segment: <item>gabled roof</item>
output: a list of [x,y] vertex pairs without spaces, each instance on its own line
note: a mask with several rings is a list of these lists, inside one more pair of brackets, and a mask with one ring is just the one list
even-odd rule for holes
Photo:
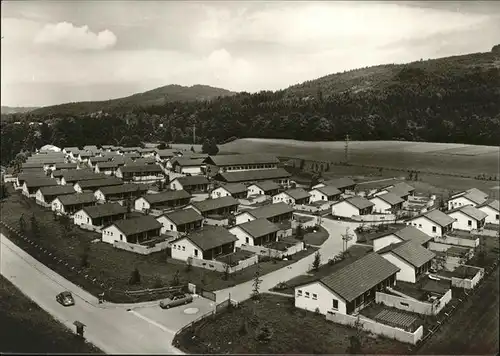
[[76,193],[72,185],[56,185],[54,186],[48,186],[42,187],[39,189],[44,196],[55,196]]
[[234,194],[243,193],[247,191],[247,187],[243,184],[239,183],[233,183],[235,184],[230,184],[222,185],[218,188],[222,188],[224,189],[231,194]]
[[267,192],[277,190],[280,188],[279,184],[276,183],[272,181],[260,181],[262,182],[257,182],[252,185],[255,185],[265,192]]
[[204,165],[204,158],[196,158],[196,159],[180,157],[176,157],[171,160],[171,164],[173,165],[177,165],[185,167],[192,167]]
[[28,188],[38,188],[43,187],[54,186],[58,185],[56,180],[52,178],[42,177],[29,177],[24,180],[24,182]]
[[478,204],[477,208],[484,207],[488,206],[489,207],[497,211],[497,212],[500,211],[499,204],[499,200],[494,199],[490,199],[479,205]]
[[293,189],[290,189],[285,191],[284,193],[294,199],[297,200],[308,198],[310,197],[310,196],[309,192],[308,192],[302,188],[297,188]]
[[101,179],[105,177],[107,177],[103,174],[97,174],[92,171],[93,170],[81,169],[83,170],[78,170],[64,171],[62,175],[62,176],[66,181],[73,182],[86,180]]
[[117,221],[109,226],[114,226],[117,228],[127,236],[158,229],[160,229],[162,226],[154,217],[149,215],[147,215],[140,217],[131,219],[121,220]]
[[148,194],[143,196],[144,199],[151,204],[158,203],[167,202],[180,199],[188,199],[192,197],[187,191],[183,190],[175,190],[171,191],[166,191],[155,194]]
[[115,177],[110,177],[106,178],[93,180],[88,180],[78,181],[77,183],[83,191],[84,190],[90,188],[97,188],[116,185],[120,185],[123,184],[123,181]]
[[76,169],[78,167],[77,163],[56,163],[55,166],[57,170],[66,169]]
[[453,218],[449,216],[441,211],[437,209],[433,209],[435,210],[432,210],[422,214],[409,219],[410,221],[420,217],[425,217],[435,223],[443,227],[447,226],[453,223],[456,219]]
[[292,175],[285,170],[281,168],[275,169],[263,169],[243,171],[227,172],[219,173],[214,176],[215,180],[227,182],[229,183],[246,182],[277,179],[289,178]]
[[44,167],[44,163],[42,162],[25,162],[27,163],[22,163],[21,168],[42,168]]
[[275,216],[280,215],[287,213],[291,213],[295,210],[287,204],[283,203],[277,203],[273,204],[266,205],[246,212],[255,217],[256,219],[260,218],[264,218],[268,219]]
[[187,209],[183,209],[165,213],[161,216],[164,216],[177,225],[182,225],[199,221],[201,221],[205,218],[193,209],[189,208]]
[[461,212],[474,219],[479,221],[485,219],[488,215],[482,211],[476,208],[471,205],[468,205],[460,207],[454,209],[447,212],[448,215],[455,212]]
[[164,149],[162,150],[156,149],[156,154],[160,157],[168,158],[169,157],[173,157],[177,155],[178,151],[179,150],[173,149]]
[[90,160],[91,163],[103,162],[107,162],[111,160],[111,157],[107,156],[109,157],[94,156],[96,157],[91,157]]
[[387,203],[392,206],[395,205],[396,205],[401,203],[405,201],[400,197],[392,193],[384,193],[386,194],[381,194],[373,197],[369,200],[371,201],[372,199],[379,198],[386,202]]
[[378,254],[374,252],[367,255],[361,258],[320,280],[323,284],[329,288],[348,302],[350,302],[388,278],[401,270]]
[[189,234],[186,238],[193,242],[197,246],[203,251],[207,251],[216,247],[222,246],[226,244],[236,242],[238,239],[226,229],[222,227],[216,226],[205,226],[202,230]]
[[98,151],[98,149],[96,145],[86,145],[82,148],[85,150]]
[[81,157],[93,157],[94,155],[94,153],[90,151],[88,151],[82,150],[81,152],[80,150],[78,155]]
[[203,176],[187,176],[183,177],[179,177],[174,179],[173,181],[177,180],[183,187],[189,186],[196,185],[208,184],[209,182],[207,178]]
[[311,190],[317,190],[322,193],[329,197],[332,196],[340,195],[341,193],[341,192],[337,187],[328,185],[329,186],[319,187]]
[[97,167],[100,169],[114,168],[118,168],[118,162],[114,161],[107,161],[105,162],[99,162],[97,163]]
[[108,195],[135,192],[142,193],[148,190],[149,189],[145,186],[140,184],[129,183],[117,185],[110,186],[106,186],[99,189],[105,196]]
[[325,181],[321,184],[323,184],[326,186],[331,186],[335,187],[339,189],[343,189],[357,184],[351,179],[349,178],[339,178],[337,179],[336,179]]
[[162,168],[159,165],[155,164],[146,164],[142,165],[130,165],[124,166],[119,168],[120,171],[124,173],[129,173],[148,172],[155,173],[159,172],[163,172]]
[[156,163],[156,159],[154,157],[148,156],[150,157],[141,157],[134,160],[133,163],[128,163],[128,165],[143,165],[148,164],[150,165]]
[[270,234],[276,232],[281,229],[276,225],[264,218],[260,218],[255,220],[254,220],[237,225],[232,228],[239,227],[250,235],[254,238],[256,238]]
[[202,201],[193,202],[191,205],[203,213],[206,212],[221,208],[239,205],[239,201],[230,196],[227,196],[219,198],[213,199],[209,199]]
[[125,152],[138,152],[140,151],[140,147],[136,146],[137,147],[122,147],[121,146],[120,151]]
[[392,244],[383,248],[377,252],[380,254],[391,252],[393,253],[415,267],[418,268],[422,266],[426,263],[432,260],[436,256],[433,252],[423,247],[419,244],[415,242],[411,241],[403,241],[403,242]]
[[407,197],[410,193],[410,192],[403,188],[394,186],[394,187],[389,188],[385,189],[387,192],[399,197]]
[[355,197],[352,197],[336,203],[334,204],[336,205],[344,201],[360,210],[374,206],[374,203],[362,197],[358,196],[353,196]]
[[17,175],[17,180],[18,178],[19,183],[23,182],[27,179],[34,178],[45,178],[47,177],[44,171],[40,170],[38,171],[32,171],[25,173],[21,173]]
[[141,157],[141,155],[139,153],[135,152],[127,152],[123,154],[123,156],[126,160],[128,158],[132,159],[136,159]]
[[73,194],[60,196],[57,197],[63,205],[67,206],[72,205],[86,204],[87,203],[96,202],[96,199],[93,193],[77,193]]
[[105,204],[100,204],[93,206],[88,207],[84,207],[83,210],[93,219],[103,217],[116,215],[120,214],[124,214],[127,212],[127,208],[119,204],[113,203],[107,203]]
[[391,185],[387,185],[382,188],[382,190],[386,189],[385,190],[394,188],[398,191],[405,192],[411,192],[415,190],[415,188],[405,182],[404,182],[401,181]]
[[472,188],[462,192],[454,195],[449,199],[452,200],[459,197],[463,197],[471,201],[476,204],[481,204],[485,202],[488,198],[488,194],[487,194],[476,188]]
[[204,159],[208,157],[209,156],[208,154],[192,152],[181,152],[182,156],[182,158],[197,159]]
[[263,154],[230,154],[226,155],[209,156],[205,160],[206,163],[213,164],[219,167],[228,166],[238,165],[257,164],[278,164],[279,160],[275,156]]
[[433,238],[413,226],[406,226],[406,227],[400,230],[393,233],[395,235],[405,241],[413,241],[420,244],[423,244],[429,241],[433,240]]

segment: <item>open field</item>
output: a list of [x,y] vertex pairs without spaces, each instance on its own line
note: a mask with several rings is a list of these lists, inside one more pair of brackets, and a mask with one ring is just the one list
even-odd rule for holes
[[53,318],[28,298],[5,278],[0,275],[0,325],[2,325],[2,331],[0,334],[0,352],[5,353],[31,353],[38,354],[61,353],[103,353],[99,349],[77,337],[65,327]]
[[443,327],[434,335],[419,349],[417,353],[423,355],[436,355],[453,354],[458,355],[475,354],[490,355],[498,353],[499,349],[499,316],[498,312],[499,308],[499,267],[484,281],[484,287],[468,299]]
[[[257,267],[253,266],[232,274],[226,279],[223,273],[215,272],[200,268],[192,267],[189,270],[184,262],[168,258],[166,251],[152,254],[148,256],[136,254],[127,251],[116,249],[111,245],[100,241],[92,243],[91,240],[100,240],[100,235],[71,226],[69,230],[65,231],[60,221],[55,221],[52,212],[36,205],[34,201],[16,193],[10,188],[11,195],[1,203],[2,220],[14,227],[19,227],[19,218],[24,213],[27,229],[26,237],[31,233],[30,220],[34,213],[40,229],[40,237],[36,239],[37,244],[47,252],[41,251],[17,236],[7,231],[3,231],[10,239],[37,259],[73,282],[84,287],[87,291],[95,295],[112,288],[112,293],[107,292],[105,299],[116,302],[129,302],[159,299],[159,295],[144,295],[133,297],[120,291],[142,290],[144,289],[178,285],[186,285],[188,281],[211,291],[227,288],[252,279]],[[266,274],[292,263],[299,259],[315,252],[317,248],[310,248],[295,255],[287,261],[271,261],[261,260],[260,265],[261,273]],[[139,284],[129,285],[130,276],[135,267],[139,269],[141,280]],[[82,255],[88,247],[88,267],[82,267]],[[61,258],[62,262],[57,264],[53,257]],[[92,278],[97,278],[98,283],[91,283]],[[102,288],[99,283],[105,284]],[[85,279],[85,275],[91,276]]]
[[[349,145],[349,163],[356,165],[363,165],[429,172],[459,174],[474,177],[479,174],[485,174],[489,176],[499,176],[499,165],[500,147],[490,146],[480,146],[459,144],[395,141],[351,141]],[[287,157],[294,157],[329,162],[344,162],[345,146],[344,141],[326,142],[309,142],[292,140],[247,138],[236,140],[220,146],[220,152],[267,153]]]
[[[179,348],[185,352],[193,354],[223,354],[227,353],[260,354],[345,354],[349,346],[349,337],[355,334],[355,330],[326,320],[325,316],[295,308],[293,304],[293,298],[267,294],[262,294],[260,301],[247,300],[239,306],[200,322],[193,329],[189,328],[178,335],[174,341],[180,343]],[[409,346],[390,339],[379,338],[372,338],[363,333],[362,353],[373,354],[406,354]],[[270,342],[260,342],[256,339],[262,327],[267,327],[273,332]]]

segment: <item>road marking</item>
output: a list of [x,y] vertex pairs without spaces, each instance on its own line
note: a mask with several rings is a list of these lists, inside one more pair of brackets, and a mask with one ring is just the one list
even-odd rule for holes
[[141,319],[142,319],[155,326],[163,330],[172,334],[175,334],[175,332],[170,329],[169,329],[153,320],[145,316],[144,316],[137,312],[133,310],[129,310],[129,312]]

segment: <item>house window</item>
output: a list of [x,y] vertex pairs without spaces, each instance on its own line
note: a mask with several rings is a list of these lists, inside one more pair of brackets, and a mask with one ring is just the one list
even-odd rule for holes
[[313,300],[317,300],[317,294],[314,294],[313,292],[312,298]]
[[247,237],[245,239],[245,241],[248,245],[249,241],[249,238]]
[[334,299],[332,301],[332,309],[338,310],[338,300]]
[[472,226],[472,221],[470,220],[468,220],[468,226]]
[[199,256],[198,255],[198,250],[196,249],[195,248],[194,253],[195,257]]
[[182,246],[182,251],[185,251],[185,246]]
[[173,230],[173,225],[171,224],[170,226],[170,230]]
[[305,297],[308,298],[310,297],[310,293],[309,292],[305,292]]
[[497,213],[495,217],[497,221],[498,220],[500,219],[500,215],[498,214]]
[[422,224],[419,224],[418,227],[421,228],[422,228]]
[[297,296],[302,296],[302,290],[297,290]]
[[432,232],[436,232],[437,230],[436,226],[433,226],[432,228]]

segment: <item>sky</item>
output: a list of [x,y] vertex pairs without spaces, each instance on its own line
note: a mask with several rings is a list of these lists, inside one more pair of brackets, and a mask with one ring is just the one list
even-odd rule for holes
[[440,2],[370,1],[332,2],[296,1],[198,1],[5,1],[1,2],[1,102],[3,106],[43,106],[75,101],[104,100],[125,96],[170,84],[189,85],[202,84],[238,91],[276,90],[336,72],[378,64],[411,62],[416,60],[487,51],[500,42],[500,1],[446,1]]

